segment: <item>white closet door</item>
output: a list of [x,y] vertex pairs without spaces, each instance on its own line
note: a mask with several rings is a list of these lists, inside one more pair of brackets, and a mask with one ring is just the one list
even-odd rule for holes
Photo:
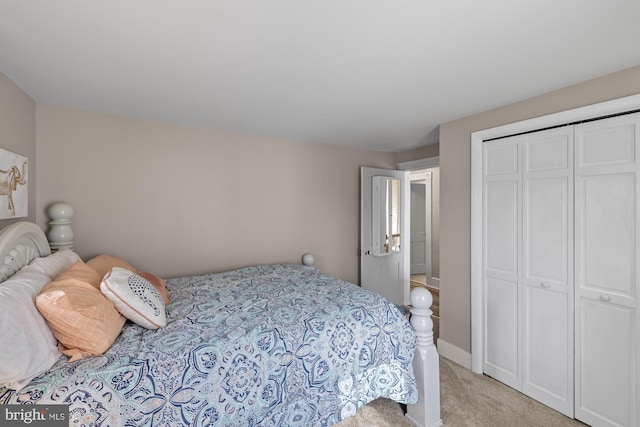
[[638,284],[637,269],[639,252],[637,234],[639,217],[638,210],[638,155],[636,142],[640,135],[640,115],[634,114],[589,123],[576,126],[576,179],[575,183],[576,237],[576,374],[576,418],[594,426],[638,426],[638,329],[637,300]]
[[524,276],[521,309],[523,357],[523,385],[522,392],[568,416],[573,417],[574,402],[573,393],[573,178],[573,130],[570,126],[528,134],[524,143],[523,198],[523,270]]
[[484,143],[484,219],[483,230],[484,239],[483,318],[485,331],[484,342],[484,372],[514,388],[521,390],[521,361],[519,343],[518,301],[519,293],[518,287],[520,256],[519,245],[521,229],[520,200],[521,195],[520,186],[520,136]]

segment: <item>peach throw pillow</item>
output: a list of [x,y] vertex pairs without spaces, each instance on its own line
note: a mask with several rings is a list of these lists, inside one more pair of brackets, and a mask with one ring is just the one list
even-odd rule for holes
[[168,305],[169,303],[168,293],[167,293],[165,280],[151,273],[147,272],[137,272],[137,274],[145,279],[151,283],[161,295],[165,305]]
[[[104,277],[105,275],[110,272],[113,267],[118,267],[126,269],[131,271],[136,272],[137,270],[124,260],[116,257],[104,254],[101,254],[89,260],[86,264],[98,273],[100,277],[100,282]],[[98,287],[99,289],[99,282]]]
[[36,300],[37,307],[45,319],[57,340],[61,352],[71,357],[71,361],[77,360],[87,356],[99,355],[109,349],[119,334],[126,320],[117,310],[112,303],[99,290],[101,278],[97,273],[80,260],[74,264],[54,281],[46,285]]

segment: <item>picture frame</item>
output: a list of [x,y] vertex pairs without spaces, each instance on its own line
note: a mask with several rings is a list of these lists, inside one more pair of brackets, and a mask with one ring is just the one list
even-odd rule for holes
[[0,149],[0,219],[8,219],[19,218],[28,216],[28,158],[4,149]]

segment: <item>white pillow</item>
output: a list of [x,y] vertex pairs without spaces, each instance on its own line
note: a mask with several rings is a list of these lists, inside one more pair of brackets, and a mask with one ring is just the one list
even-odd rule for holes
[[63,249],[45,257],[37,258],[31,262],[28,266],[24,267],[21,271],[32,271],[37,272],[46,276],[53,280],[59,275],[71,267],[76,262],[81,259],[78,255],[70,249]]
[[166,321],[165,306],[162,297],[155,287],[148,281],[132,271],[119,267],[113,267],[111,271],[105,275],[100,285],[100,289],[107,298],[112,301],[114,305],[121,314],[130,320],[139,325],[149,329],[156,329],[166,326]]
[[20,271],[0,284],[0,324],[2,328],[0,336],[0,385],[11,389],[18,390],[28,384],[31,379],[45,372],[57,361],[61,354],[57,346],[57,341],[36,307],[35,299],[45,285],[50,282],[50,277],[34,271]]

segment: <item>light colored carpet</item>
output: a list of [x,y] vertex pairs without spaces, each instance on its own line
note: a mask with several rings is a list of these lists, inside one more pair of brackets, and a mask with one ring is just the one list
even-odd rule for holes
[[[585,425],[557,412],[491,378],[476,374],[444,358],[440,358],[441,396],[441,416],[443,420],[443,426],[454,427],[576,427]],[[337,424],[338,427],[410,427],[411,425],[405,418],[400,404],[384,399],[379,399],[362,408],[353,416]]]

